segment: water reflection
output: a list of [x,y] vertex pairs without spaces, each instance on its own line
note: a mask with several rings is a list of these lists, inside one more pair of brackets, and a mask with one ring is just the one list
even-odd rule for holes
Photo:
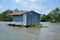
[[39,35],[40,33],[40,28],[24,28],[16,27],[11,28],[15,31],[19,32],[23,32],[27,34],[27,32],[30,36],[30,34],[35,35]]
[[7,24],[11,22],[0,22],[0,40],[60,40],[60,24],[59,23],[55,23],[45,22],[40,23],[43,24],[43,25],[49,27],[47,28],[30,28],[32,29],[25,28],[13,27],[9,27]]

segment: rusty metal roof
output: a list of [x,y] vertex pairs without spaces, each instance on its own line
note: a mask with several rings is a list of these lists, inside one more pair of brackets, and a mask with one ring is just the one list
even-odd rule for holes
[[30,12],[35,12],[33,11],[21,11],[19,12],[15,12],[7,15],[13,15],[11,16],[16,15],[20,15]]

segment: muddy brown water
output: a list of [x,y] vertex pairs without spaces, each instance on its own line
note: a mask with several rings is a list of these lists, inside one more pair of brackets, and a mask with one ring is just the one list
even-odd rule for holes
[[44,24],[42,25],[49,27],[47,28],[33,28],[29,29],[31,28],[27,29],[29,28],[25,28],[13,27],[6,25],[11,22],[0,22],[0,40],[60,40],[60,23],[55,23],[45,22],[41,22],[41,24]]

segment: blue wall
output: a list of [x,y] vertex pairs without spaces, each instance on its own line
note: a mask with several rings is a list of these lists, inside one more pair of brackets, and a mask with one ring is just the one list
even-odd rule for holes
[[21,16],[13,16],[13,21],[16,22],[23,22],[23,15],[19,15]]
[[27,13],[27,25],[35,25],[40,24],[40,14],[31,12],[29,13]]
[[13,21],[23,25],[35,25],[40,24],[40,14],[31,12],[21,15],[17,16],[13,16]]

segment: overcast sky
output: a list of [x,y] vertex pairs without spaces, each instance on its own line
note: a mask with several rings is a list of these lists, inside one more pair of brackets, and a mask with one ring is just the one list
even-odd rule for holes
[[17,8],[17,9],[22,10],[33,10],[41,14],[46,14],[57,7],[59,7],[60,9],[60,0],[0,0],[0,12],[4,11],[5,10],[9,9],[13,10]]

